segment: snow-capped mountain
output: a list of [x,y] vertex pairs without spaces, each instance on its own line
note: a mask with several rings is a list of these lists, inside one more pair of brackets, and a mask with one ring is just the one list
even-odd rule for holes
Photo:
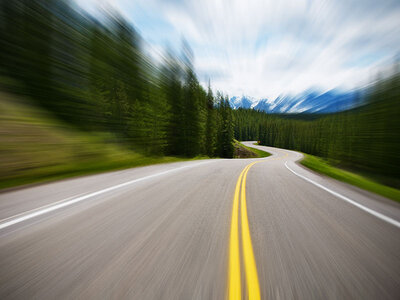
[[336,90],[332,90],[322,93],[311,90],[295,96],[282,95],[274,99],[262,99],[256,100],[252,98],[244,96],[240,97],[232,97],[230,100],[231,107],[235,109],[242,108],[252,108],[259,111],[263,111],[269,113],[329,113],[347,110],[355,107],[359,105],[358,92],[343,92]]
[[252,108],[252,104],[256,102],[256,99],[255,99],[251,97],[244,96],[240,97],[233,97],[229,100],[230,104],[233,109],[244,108]]

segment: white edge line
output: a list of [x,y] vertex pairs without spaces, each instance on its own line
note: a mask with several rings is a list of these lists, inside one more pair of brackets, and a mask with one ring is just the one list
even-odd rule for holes
[[285,163],[286,168],[294,174],[303,179],[328,192],[329,193],[348,202],[370,214],[395,226],[399,228],[400,228],[400,222],[397,221],[380,213],[373,210],[356,202],[356,201],[352,200],[349,198],[334,191],[333,191],[326,187],[296,172],[289,167],[288,168],[287,161]]
[[[68,201],[71,197],[55,202],[59,204],[54,205],[50,204],[32,210],[25,213],[21,213],[11,217],[5,218],[7,219],[0,220],[0,230],[21,222],[56,210],[76,203],[98,195],[135,183],[156,177],[187,168],[193,167],[210,162],[202,162],[196,164],[180,167],[173,169],[150,175],[136,179],[120,184],[91,193],[86,195],[74,198]],[[12,220],[2,223],[1,222],[11,219],[12,218]],[[19,217],[17,216],[23,215],[23,216]]]
[[48,204],[41,207],[35,208],[28,211],[23,212],[0,220],[0,224],[8,220],[34,212],[45,208],[51,206],[55,205],[58,203],[60,203],[79,196],[84,194],[85,193],[81,193],[77,195],[76,195]]

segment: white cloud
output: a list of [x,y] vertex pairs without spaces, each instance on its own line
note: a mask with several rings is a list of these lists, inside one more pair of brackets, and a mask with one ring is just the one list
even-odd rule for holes
[[[184,36],[193,48],[195,56],[195,66],[201,81],[206,85],[209,75],[214,88],[222,91],[232,96],[244,94],[256,97],[275,97],[282,93],[298,93],[312,87],[327,89],[336,87],[353,88],[365,84],[372,79],[377,66],[388,63],[400,50],[400,2],[385,0],[375,1],[331,0],[327,1],[317,0],[284,0],[276,1],[254,0],[184,0],[139,0],[135,1],[121,0],[107,0],[123,11],[126,16],[134,16],[137,7],[151,12],[174,28],[177,36]],[[138,26],[140,31],[147,26],[131,20]]]

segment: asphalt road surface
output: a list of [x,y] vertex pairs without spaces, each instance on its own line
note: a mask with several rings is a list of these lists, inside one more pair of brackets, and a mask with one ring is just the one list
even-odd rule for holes
[[262,159],[219,159],[183,162],[144,167],[78,178],[0,193],[0,299],[259,299],[400,299],[400,204],[308,171],[295,162],[301,158],[300,153],[269,147],[253,146],[271,152],[272,156]]

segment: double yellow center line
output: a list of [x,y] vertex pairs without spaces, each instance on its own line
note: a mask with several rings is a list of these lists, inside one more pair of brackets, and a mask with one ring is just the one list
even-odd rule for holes
[[229,250],[228,297],[229,300],[242,299],[241,284],[240,262],[239,239],[239,202],[240,204],[242,249],[243,254],[248,296],[248,300],[256,300],[261,298],[258,278],[256,264],[253,251],[248,219],[246,201],[246,190],[245,192],[247,174],[249,170],[258,161],[247,165],[240,175],[236,185],[233,204],[232,215]]

